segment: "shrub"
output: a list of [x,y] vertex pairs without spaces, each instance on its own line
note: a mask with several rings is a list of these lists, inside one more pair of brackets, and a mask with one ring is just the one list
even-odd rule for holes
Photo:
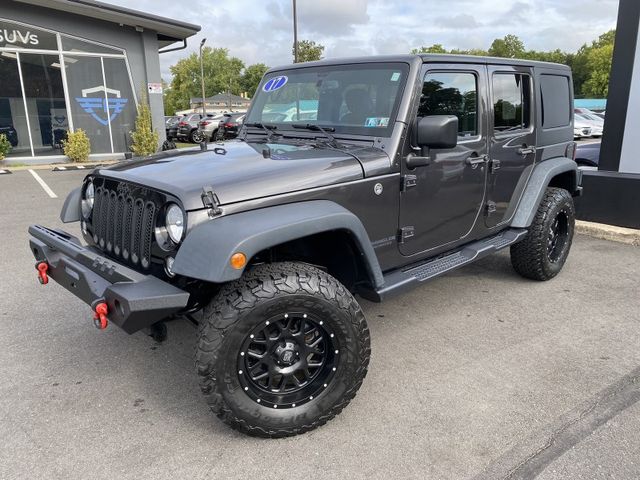
[[10,152],[12,148],[12,146],[7,137],[6,134],[0,134],[0,161],[4,159]]
[[78,129],[74,132],[68,132],[67,139],[62,141],[64,154],[73,162],[83,162],[88,160],[91,149],[90,141],[85,132],[81,129]]
[[138,114],[135,123],[135,130],[130,132],[132,141],[130,150],[137,156],[147,156],[157,152],[158,147],[159,137],[159,133],[153,130],[151,111],[149,105],[144,101],[138,107]]

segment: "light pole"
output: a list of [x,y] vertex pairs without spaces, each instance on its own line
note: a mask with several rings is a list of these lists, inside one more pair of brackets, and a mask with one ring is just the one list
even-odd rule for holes
[[297,17],[296,0],[293,0],[293,23],[294,45],[294,63],[298,63],[298,52],[297,29]]
[[206,118],[205,94],[204,74],[203,59],[203,48],[207,38],[203,38],[200,44],[200,58],[201,80],[202,102],[202,112],[203,118]]

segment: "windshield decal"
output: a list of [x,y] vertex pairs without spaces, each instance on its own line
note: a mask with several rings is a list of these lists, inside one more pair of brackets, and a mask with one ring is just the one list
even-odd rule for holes
[[395,82],[399,80],[401,76],[401,72],[394,72],[392,75],[390,80],[393,82]]
[[365,127],[387,127],[389,122],[389,117],[367,117],[365,123]]
[[288,81],[288,76],[278,76],[273,78],[266,82],[262,88],[264,92],[272,92],[277,90],[283,87]]

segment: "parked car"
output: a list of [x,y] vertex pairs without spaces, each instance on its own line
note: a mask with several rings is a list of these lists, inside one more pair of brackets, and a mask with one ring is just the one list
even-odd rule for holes
[[575,113],[574,116],[575,120],[581,124],[585,124],[589,126],[591,130],[591,137],[599,138],[603,136],[603,131],[604,121],[595,115],[579,113]]
[[199,143],[204,140],[204,136],[198,131],[198,124],[202,118],[202,115],[198,113],[186,114],[178,123],[177,139],[181,141],[186,141],[194,143]]
[[581,167],[598,167],[600,154],[601,142],[595,142],[591,143],[581,143],[577,144],[575,162]]
[[165,122],[166,136],[167,140],[173,140],[177,138],[177,134],[178,124],[182,118],[181,116],[165,116]]
[[6,125],[4,126],[0,126],[0,134],[4,134],[7,138],[7,139],[12,146],[12,147],[16,147],[18,144],[18,135],[16,129],[11,125]]
[[232,139],[237,137],[240,128],[244,119],[246,112],[225,113],[219,123],[216,138],[217,140]]
[[[36,258],[36,276],[43,285],[51,278],[91,307],[93,322],[101,331],[112,323],[130,334],[148,328],[158,342],[166,337],[166,321],[180,318],[198,325],[195,370],[205,402],[220,419],[245,434],[275,438],[301,434],[329,422],[353,400],[368,371],[372,343],[365,315],[355,295],[378,303],[509,246],[512,267],[524,278],[546,282],[560,273],[569,255],[575,230],[574,198],[582,193],[580,171],[566,153],[574,148],[571,125],[544,129],[541,111],[551,118],[564,118],[566,104],[572,102],[571,71],[567,66],[527,60],[424,54],[329,60],[273,69],[264,74],[244,123],[246,137],[197,151],[168,153],[92,170],[64,202],[60,218],[82,234],[85,243],[61,229],[30,225],[30,250]],[[281,97],[297,101],[312,91],[320,90],[317,121],[266,123],[263,116]],[[100,359],[109,376],[140,362],[140,355]],[[455,182],[434,173],[444,163],[463,173]],[[519,295],[547,296],[555,287],[525,289],[518,285]],[[388,386],[408,397],[414,393],[414,386],[389,380]],[[477,290],[455,292],[472,302],[478,299]],[[413,348],[395,341],[390,350]],[[390,342],[379,328],[377,343]],[[557,315],[574,304],[557,304]],[[555,87],[553,96],[533,93]],[[57,291],[46,301],[63,302]],[[237,125],[244,113],[226,119]],[[384,362],[376,362],[375,369],[389,368]],[[62,305],[52,305],[48,310],[60,312]],[[513,314],[513,303],[502,314]]]
[[574,139],[578,140],[579,139],[587,138],[591,136],[591,128],[588,124],[581,122],[578,120],[574,120]]
[[198,128],[206,140],[213,141],[215,140],[220,122],[224,117],[224,115],[216,115],[209,118],[203,119],[199,121]]

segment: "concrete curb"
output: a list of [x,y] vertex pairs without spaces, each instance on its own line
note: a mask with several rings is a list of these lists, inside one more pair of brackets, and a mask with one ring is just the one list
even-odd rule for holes
[[576,232],[582,234],[602,239],[636,246],[640,246],[640,230],[633,229],[597,223],[582,221],[576,221]]

